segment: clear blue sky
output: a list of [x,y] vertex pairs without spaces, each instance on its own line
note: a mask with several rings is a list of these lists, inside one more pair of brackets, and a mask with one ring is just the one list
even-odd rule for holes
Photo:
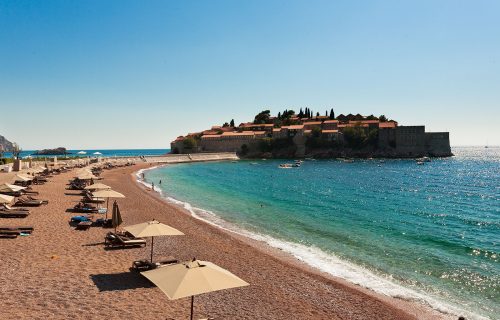
[[237,123],[252,119],[258,111],[269,108],[274,114],[285,108],[307,107],[322,111],[333,106],[336,113],[384,114],[404,125],[426,124],[428,131],[450,131],[452,145],[500,145],[500,1],[419,0],[409,1],[271,1],[126,1],[122,0],[68,1],[2,1],[0,5],[0,134],[28,149],[62,146],[72,149],[97,148],[167,148],[171,140],[179,135],[203,129],[234,118]]

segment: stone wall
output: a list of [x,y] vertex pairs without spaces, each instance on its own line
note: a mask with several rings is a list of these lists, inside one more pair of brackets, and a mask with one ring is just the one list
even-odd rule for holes
[[452,156],[450,145],[449,136],[449,132],[429,132],[425,134],[425,144],[426,150],[429,156],[437,157],[448,156]]
[[395,133],[396,153],[398,156],[405,157],[420,157],[426,155],[425,144],[425,126],[398,126]]

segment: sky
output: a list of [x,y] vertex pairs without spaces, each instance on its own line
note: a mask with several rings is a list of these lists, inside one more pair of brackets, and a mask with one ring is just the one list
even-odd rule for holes
[[259,111],[269,109],[274,113],[287,109],[309,108],[322,112],[333,107],[336,113],[383,114],[403,125],[426,125],[426,131],[450,131],[451,145],[500,145],[500,1],[472,0],[316,1],[240,0],[218,1],[134,1],[122,0],[50,1],[0,0],[0,134],[27,150],[58,147],[74,149],[168,148],[171,140],[180,135],[205,129],[234,119],[236,123],[251,121]]

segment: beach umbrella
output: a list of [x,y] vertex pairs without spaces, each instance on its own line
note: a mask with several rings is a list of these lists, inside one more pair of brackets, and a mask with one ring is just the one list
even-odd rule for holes
[[82,174],[77,176],[78,179],[83,180],[87,180],[96,179],[98,178],[94,175],[90,173],[86,173],[88,174]]
[[151,237],[152,241],[151,246],[151,262],[153,262],[153,256],[154,236],[167,236],[184,235],[182,232],[172,227],[155,220],[151,221],[147,222],[125,227],[124,229],[132,234],[136,237]]
[[101,183],[94,183],[96,184],[92,184],[84,188],[86,190],[107,190],[111,189],[111,187]]
[[3,204],[8,204],[12,203],[12,202],[15,197],[6,195],[0,194],[0,203]]
[[25,187],[14,185],[6,183],[0,185],[0,192],[15,192],[26,189]]
[[248,286],[249,284],[230,272],[210,262],[193,259],[192,261],[170,265],[140,273],[158,287],[161,291],[165,293],[169,299],[173,300],[191,296],[191,314],[190,319],[193,319],[194,296],[200,294],[238,287]]
[[16,174],[17,179],[18,177],[17,181],[18,180],[25,182],[33,180],[33,178],[31,177],[23,176],[25,175]]
[[77,151],[77,154],[84,155],[88,152],[83,151],[79,151],[78,153]]
[[119,208],[117,203],[116,200],[115,200],[113,204],[112,217],[112,225],[115,229],[115,233],[116,232],[116,228],[123,222]]
[[105,219],[107,219],[107,213],[109,205],[109,198],[124,198],[126,197],[122,194],[116,191],[109,189],[107,190],[99,190],[92,193],[93,197],[100,198],[107,198],[107,202],[106,213]]

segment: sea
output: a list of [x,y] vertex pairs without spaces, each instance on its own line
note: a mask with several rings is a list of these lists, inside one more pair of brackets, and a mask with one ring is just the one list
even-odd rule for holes
[[283,169],[279,167],[283,160],[264,160],[213,162],[167,165],[138,173],[138,180],[144,172],[145,184],[154,183],[156,189],[169,201],[188,209],[193,216],[225,229],[253,238],[285,251],[313,267],[385,295],[422,303],[447,314],[462,315],[470,319],[498,319],[500,310],[500,147],[459,147],[451,149],[455,156],[448,158],[436,158],[419,166],[414,160],[375,159],[346,162],[340,159],[304,161],[299,168]]
[[[127,157],[150,156],[156,156],[163,155],[171,151],[169,149],[80,149],[76,150],[67,150],[67,154],[55,155],[35,155],[36,150],[23,150],[20,154],[20,158],[34,157],[39,158],[50,158],[55,156],[62,157],[66,156],[73,157],[79,157],[83,158],[100,156],[98,157]],[[12,153],[8,152],[3,154],[5,158],[12,158]]]

